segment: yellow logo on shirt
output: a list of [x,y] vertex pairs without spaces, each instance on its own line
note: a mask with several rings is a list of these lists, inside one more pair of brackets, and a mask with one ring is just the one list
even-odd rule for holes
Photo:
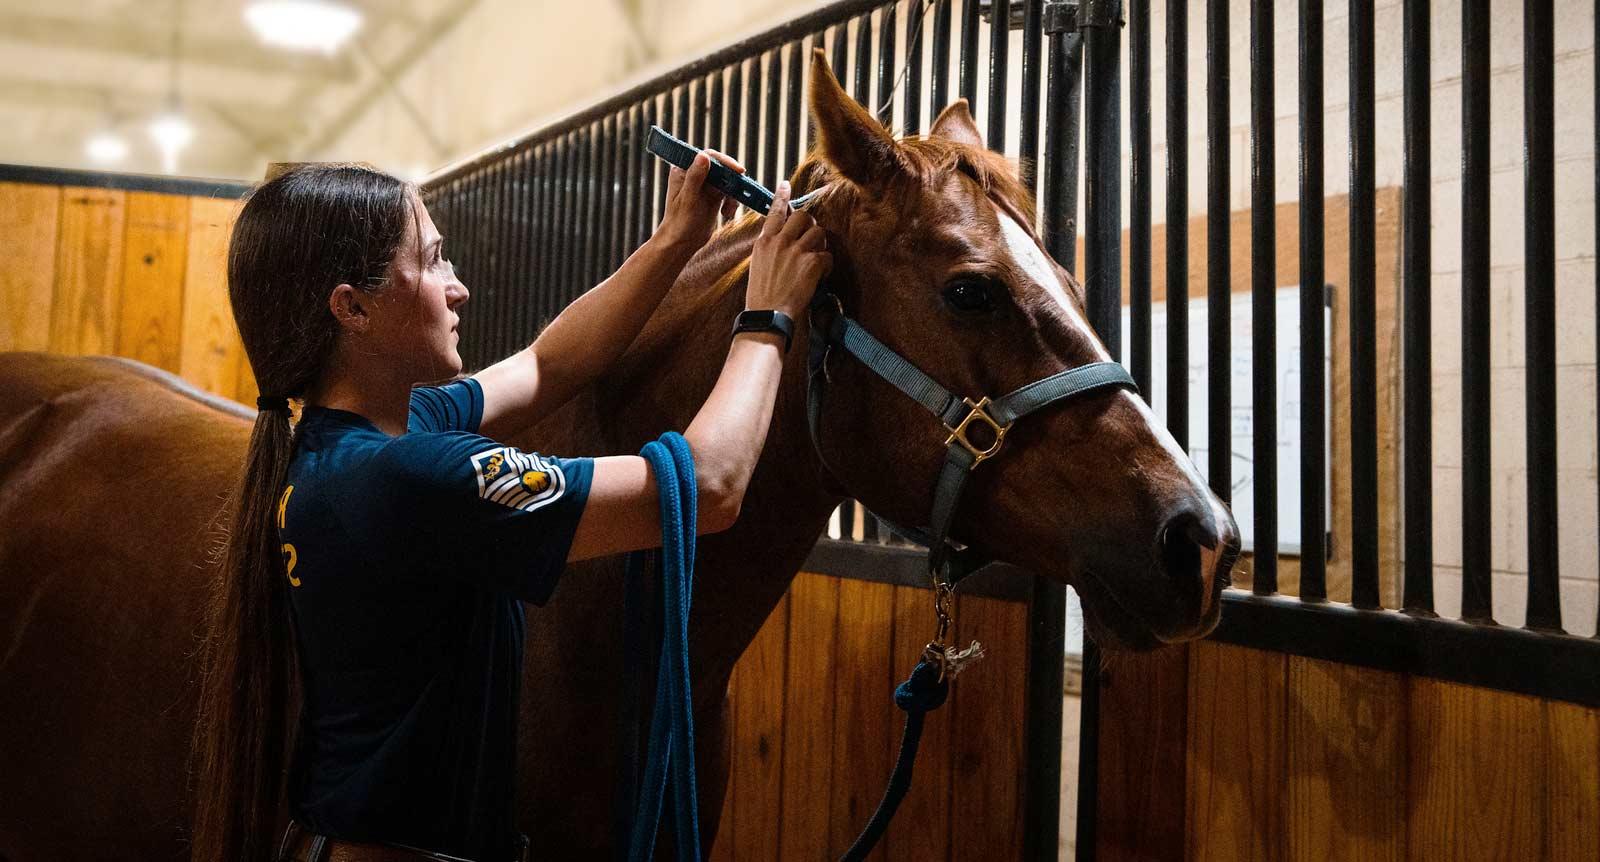
[[497,453],[490,457],[487,462],[483,465],[483,474],[486,481],[491,480],[497,477],[503,465],[504,459],[502,455]]
[[559,463],[534,453],[521,451],[513,447],[496,446],[468,457],[476,476],[479,497],[515,509],[531,512],[560,498],[566,490],[566,478]]
[[[292,586],[299,587],[302,582],[292,574],[298,560],[297,551],[292,544],[284,543],[281,549],[284,556],[286,568],[286,573]],[[286,509],[289,498],[294,489],[294,485],[288,485],[284,492],[277,507],[277,525],[280,531],[285,528],[286,520]]]

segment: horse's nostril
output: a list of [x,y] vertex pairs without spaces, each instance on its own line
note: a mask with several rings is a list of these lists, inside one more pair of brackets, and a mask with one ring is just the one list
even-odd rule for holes
[[1186,513],[1170,521],[1163,529],[1160,544],[1160,550],[1163,568],[1168,577],[1174,580],[1181,589],[1197,591],[1203,579],[1201,569],[1201,542],[1198,534],[1202,532],[1197,518]]

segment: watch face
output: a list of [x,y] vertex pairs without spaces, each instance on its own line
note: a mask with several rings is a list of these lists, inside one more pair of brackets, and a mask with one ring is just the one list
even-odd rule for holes
[[766,327],[772,325],[775,319],[772,311],[768,310],[755,311],[747,312],[749,323],[754,325]]

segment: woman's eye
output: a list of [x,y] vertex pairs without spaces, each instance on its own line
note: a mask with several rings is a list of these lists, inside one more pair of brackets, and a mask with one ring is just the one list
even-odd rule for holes
[[984,280],[967,278],[954,281],[946,287],[943,293],[946,302],[957,312],[968,313],[986,312],[992,310],[994,303],[994,292],[990,283]]

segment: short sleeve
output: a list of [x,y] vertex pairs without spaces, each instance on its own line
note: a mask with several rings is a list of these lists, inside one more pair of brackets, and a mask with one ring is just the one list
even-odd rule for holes
[[562,458],[516,449],[469,432],[416,433],[394,438],[374,465],[383,476],[397,548],[434,572],[541,605],[547,601],[561,575],[588,495],[594,470],[592,458]]
[[410,401],[408,430],[414,432],[434,432],[457,431],[476,433],[481,421],[483,409],[483,396],[481,386],[476,379],[468,377],[438,387],[420,387],[413,390]]

